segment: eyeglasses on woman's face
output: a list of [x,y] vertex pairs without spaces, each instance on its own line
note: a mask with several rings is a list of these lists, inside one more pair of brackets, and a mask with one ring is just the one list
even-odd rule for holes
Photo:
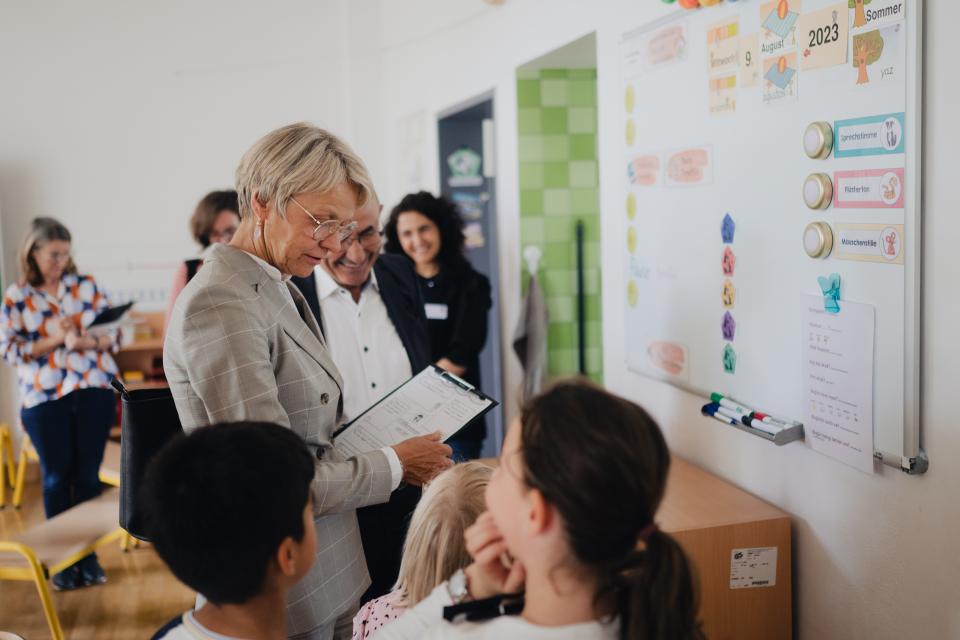
[[327,239],[336,234],[341,243],[345,242],[353,233],[357,227],[357,223],[353,221],[341,221],[334,219],[320,220],[300,203],[295,198],[291,197],[291,201],[295,203],[304,213],[306,213],[315,224],[312,234],[313,239],[318,242],[322,242]]
[[61,264],[69,262],[72,256],[72,254],[68,251],[56,251],[45,248],[35,249],[35,256],[38,262],[45,262],[51,264]]
[[209,239],[211,243],[221,243],[228,244],[232,239],[236,232],[236,228],[231,228],[220,231],[211,231],[209,235]]
[[375,252],[379,251],[382,241],[382,230],[371,226],[356,234],[352,233],[347,237],[342,239],[341,243],[343,250],[347,250],[352,246],[354,242],[358,242],[366,251]]

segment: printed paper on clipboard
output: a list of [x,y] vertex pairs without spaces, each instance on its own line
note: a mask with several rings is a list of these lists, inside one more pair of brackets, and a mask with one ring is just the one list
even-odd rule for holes
[[445,442],[473,420],[499,404],[459,378],[431,364],[339,430],[334,437],[334,447],[347,457],[394,445],[409,438],[441,432]]

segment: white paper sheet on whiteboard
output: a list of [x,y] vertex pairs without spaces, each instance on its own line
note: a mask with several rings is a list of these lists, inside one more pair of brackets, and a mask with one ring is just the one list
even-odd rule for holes
[[836,314],[825,312],[822,296],[803,296],[802,341],[806,439],[813,449],[867,473],[874,473],[873,408],[873,389],[875,310],[873,306],[840,300],[840,312]]
[[346,426],[334,439],[334,448],[349,457],[387,446],[391,446],[409,438],[441,432],[445,441],[473,419],[495,406],[497,402],[481,393],[463,381],[431,365],[386,396]]

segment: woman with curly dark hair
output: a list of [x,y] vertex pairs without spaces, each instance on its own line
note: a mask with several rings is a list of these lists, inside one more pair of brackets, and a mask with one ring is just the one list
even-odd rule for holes
[[[393,209],[385,229],[387,252],[406,255],[413,261],[423,295],[430,334],[432,357],[436,364],[476,386],[480,383],[479,355],[487,339],[487,315],[492,304],[490,283],[487,277],[474,270],[464,255],[463,222],[454,204],[446,199],[422,191],[405,196]],[[455,459],[474,459],[478,457],[486,434],[484,420],[480,418],[459,433],[455,440],[448,442],[453,448]]]

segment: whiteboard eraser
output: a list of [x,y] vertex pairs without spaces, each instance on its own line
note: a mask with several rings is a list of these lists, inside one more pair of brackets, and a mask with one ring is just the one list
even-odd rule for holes
[[830,156],[833,148],[834,138],[833,130],[830,124],[826,122],[821,121],[812,123],[806,128],[803,137],[803,145],[804,151],[809,158],[814,159],[824,159]]
[[804,249],[809,257],[817,259],[822,259],[827,257],[831,253],[833,245],[833,234],[829,225],[825,222],[814,222],[807,225],[803,234],[803,243]]
[[822,173],[817,173],[809,175],[803,185],[803,198],[805,203],[810,209],[819,210],[825,209],[829,207],[833,197],[833,185],[829,175]]

